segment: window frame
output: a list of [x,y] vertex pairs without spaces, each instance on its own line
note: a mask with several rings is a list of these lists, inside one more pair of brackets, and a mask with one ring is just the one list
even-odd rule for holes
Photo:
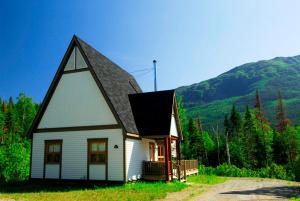
[[153,142],[149,142],[149,155],[150,159],[149,157],[150,161],[155,161],[155,143]]
[[[108,139],[106,138],[97,138],[95,139],[88,139],[88,165],[107,165],[108,159]],[[105,161],[103,162],[92,162],[91,159],[91,155],[93,154],[104,154],[105,157]],[[102,151],[92,152],[92,147],[93,143],[104,143],[105,145],[105,151]]]
[[161,143],[159,143],[157,147],[158,147],[158,161],[165,161],[165,145]]
[[[48,164],[55,165],[60,165],[62,160],[62,140],[45,140],[45,152],[44,156],[45,164],[48,165]],[[59,154],[60,158],[59,156],[59,161],[57,162],[49,162],[48,160],[49,150],[49,146],[52,145],[57,145],[57,143],[60,147],[60,151],[58,152],[51,152],[52,155]]]

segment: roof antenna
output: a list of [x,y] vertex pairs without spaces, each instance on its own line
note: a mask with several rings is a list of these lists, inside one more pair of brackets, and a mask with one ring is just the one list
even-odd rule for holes
[[154,74],[154,91],[157,91],[157,82],[156,69],[156,62],[158,61],[154,60],[153,60]]

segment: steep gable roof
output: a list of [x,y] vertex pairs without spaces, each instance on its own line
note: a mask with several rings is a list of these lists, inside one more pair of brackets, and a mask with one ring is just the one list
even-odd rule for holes
[[138,130],[135,123],[128,97],[128,93],[129,94],[141,93],[142,91],[134,78],[134,77],[104,56],[85,42],[74,35],[66,52],[58,70],[57,71],[37,114],[29,131],[29,135],[31,136],[37,127],[44,113],[53,94],[64,71],[64,69],[69,57],[71,54],[74,47],[77,46],[85,60],[88,65],[88,69],[89,69],[113,112],[116,118],[126,132],[138,134]]

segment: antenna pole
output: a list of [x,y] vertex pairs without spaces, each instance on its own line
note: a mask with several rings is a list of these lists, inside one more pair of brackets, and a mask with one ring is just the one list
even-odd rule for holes
[[156,62],[158,61],[154,60],[153,59],[154,73],[154,91],[157,91],[157,81],[156,68]]

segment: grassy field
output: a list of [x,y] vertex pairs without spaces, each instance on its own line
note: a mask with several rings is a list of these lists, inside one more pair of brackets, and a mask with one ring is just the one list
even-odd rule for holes
[[68,200],[77,201],[85,201],[90,200],[95,201],[99,200],[104,201],[117,201],[122,200],[147,201],[166,197],[168,192],[177,192],[187,188],[187,190],[191,190],[191,192],[196,194],[200,193],[206,189],[206,186],[223,182],[227,179],[215,176],[205,176],[201,175],[199,176],[195,176],[189,177],[187,183],[173,182],[168,183],[160,182],[139,182],[117,186],[87,186],[77,185],[77,186],[65,184],[52,184],[44,185],[41,183],[30,183],[8,184],[0,184],[0,200],[13,199],[13,200],[32,201],[42,200],[47,201],[70,201]]

